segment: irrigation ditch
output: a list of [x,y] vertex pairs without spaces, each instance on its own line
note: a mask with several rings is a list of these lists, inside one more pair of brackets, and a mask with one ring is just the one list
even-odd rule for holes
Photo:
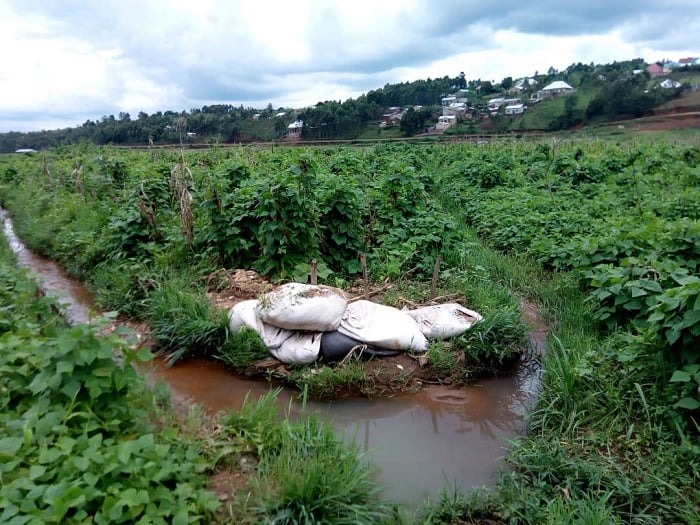
[[[331,423],[336,432],[348,442],[354,441],[367,455],[368,460],[377,470],[379,484],[384,487],[383,498],[416,508],[448,485],[466,491],[495,483],[510,440],[523,432],[527,413],[537,394],[539,369],[532,360],[522,362],[510,376],[485,379],[467,387],[454,388],[449,386],[425,385],[419,392],[378,399],[346,399],[329,402],[305,401],[305,410],[315,412]],[[200,405],[207,413],[239,409],[246,399],[255,399],[266,394],[275,386],[267,382],[239,377],[226,370],[221,363],[201,357],[187,358],[170,367],[158,355],[144,371],[152,380],[163,381],[168,387],[175,403]],[[30,269],[46,292],[59,297],[65,315],[71,324],[87,323],[100,313],[94,310],[92,294],[84,285],[69,277],[58,264],[30,251],[16,235],[10,218],[4,210],[0,210],[3,232],[20,264]],[[531,329],[529,340],[534,351],[542,351],[546,327],[531,307],[526,312]],[[289,410],[289,416],[293,417],[303,409],[297,390],[283,389],[276,399]]]

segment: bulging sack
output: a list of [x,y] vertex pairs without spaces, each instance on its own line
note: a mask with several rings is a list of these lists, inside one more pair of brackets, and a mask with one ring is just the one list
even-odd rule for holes
[[258,317],[256,311],[258,301],[254,299],[240,302],[236,304],[229,310],[228,319],[229,330],[233,333],[237,333],[241,328],[245,327],[260,333],[261,329],[261,322]]
[[347,300],[342,290],[332,287],[320,285],[311,285],[300,283],[287,283],[260,297],[256,310],[258,317],[264,322],[279,327],[291,330],[316,331],[336,331],[347,305]]
[[317,359],[320,349],[321,333],[302,333],[275,326],[262,321],[257,314],[258,300],[249,300],[238,303],[231,308],[228,315],[230,332],[236,333],[243,328],[251,329],[258,334],[266,347],[275,358],[287,364],[305,364],[313,362]]
[[316,361],[319,355],[322,336],[322,332],[295,332],[280,328],[276,330],[281,330],[288,333],[288,337],[282,341],[280,345],[274,348],[269,347],[271,354],[280,361],[287,364],[307,364]]
[[419,308],[405,312],[414,319],[418,324],[423,335],[429,339],[446,339],[463,333],[469,329],[474,323],[482,320],[484,318],[478,313],[468,309],[457,303],[444,304]]
[[421,331],[416,321],[406,313],[392,307],[378,304],[365,300],[359,300],[348,305],[338,327],[338,332],[369,345],[395,350],[413,351],[419,353],[427,351],[428,347],[428,341]]

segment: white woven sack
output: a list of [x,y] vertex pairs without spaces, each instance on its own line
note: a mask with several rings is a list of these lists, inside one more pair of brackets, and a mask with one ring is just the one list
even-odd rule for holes
[[228,317],[229,329],[232,333],[237,333],[241,328],[246,327],[259,333],[260,335],[261,327],[261,322],[257,315],[256,310],[258,304],[257,300],[253,299],[240,302],[234,305],[229,311]]
[[255,331],[261,338],[263,343],[275,358],[287,364],[303,364],[310,363],[316,360],[320,351],[321,333],[301,333],[271,325],[262,321],[257,314],[258,300],[249,300],[240,302],[233,306],[229,312],[229,328],[233,334],[245,327]]
[[433,306],[429,306],[407,311],[406,313],[414,319],[418,324],[422,333],[429,339],[446,339],[461,334],[470,329],[474,323],[482,320],[483,318],[480,314],[464,307],[457,303],[449,303]]
[[406,313],[395,308],[363,300],[359,300],[348,305],[338,327],[339,332],[367,344],[382,348],[409,351],[420,353],[427,351],[428,347],[428,342],[414,319]]
[[321,332],[296,332],[283,329],[278,329],[288,332],[289,336],[276,348],[270,348],[272,355],[280,361],[287,364],[306,364],[311,363],[317,360],[319,354],[322,334]]
[[318,285],[311,285],[300,283],[287,283],[260,297],[257,308],[257,314],[263,322],[291,330],[316,331],[331,331],[336,330],[347,305],[347,300],[342,290],[333,287]]

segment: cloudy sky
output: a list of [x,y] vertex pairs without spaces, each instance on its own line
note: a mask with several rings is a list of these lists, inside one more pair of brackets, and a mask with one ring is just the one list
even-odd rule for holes
[[182,111],[214,103],[227,103],[249,107],[301,107],[325,100],[344,100],[391,83],[446,76],[455,77],[463,70],[467,78],[499,81],[508,76],[516,78],[580,62],[597,64],[642,57],[649,62],[700,55],[700,3],[696,0],[343,0],[0,0],[0,132],[41,130],[75,126],[124,111],[135,117],[139,112]]

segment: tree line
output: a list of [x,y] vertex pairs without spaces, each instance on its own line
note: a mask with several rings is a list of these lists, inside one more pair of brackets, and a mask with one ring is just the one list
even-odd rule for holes
[[298,113],[286,107],[274,110],[271,104],[263,110],[225,104],[210,105],[181,112],[168,111],[149,114],[141,112],[134,118],[128,113],[123,112],[116,115],[106,115],[98,120],[88,120],[79,126],[54,130],[0,133],[0,152],[12,152],[20,148],[44,149],[50,147],[89,142],[99,145],[129,145],[166,144],[192,140],[227,143],[277,140],[285,136],[288,124],[297,119],[304,120],[303,137],[310,139],[337,139],[357,137],[370,122],[377,121],[386,107],[414,105],[437,106],[445,95],[466,84],[463,73],[454,78],[447,77],[391,84],[346,101],[323,101]]
[[[286,135],[288,125],[296,119],[303,120],[302,138],[309,140],[357,138],[370,124],[377,123],[387,108],[421,106],[404,114],[408,119],[399,126],[404,136],[418,133],[436,119],[440,110],[441,98],[460,89],[465,90],[471,103],[483,106],[482,99],[496,93],[505,93],[514,83],[512,77],[507,77],[497,84],[479,79],[467,81],[463,71],[455,77],[445,77],[390,84],[345,101],[324,101],[298,111],[287,108],[274,109],[271,104],[262,110],[227,104],[217,104],[180,112],[168,111],[151,114],[141,112],[133,119],[129,113],[103,116],[100,120],[89,120],[77,127],[24,133],[20,132],[0,133],[0,152],[7,153],[22,148],[44,149],[49,147],[88,142],[100,145],[148,145],[169,144],[193,140],[198,142],[223,143],[270,141],[282,139]],[[552,67],[544,74],[534,73],[539,87],[554,79],[564,79],[576,88],[594,88],[597,92],[584,110],[576,108],[575,99],[568,100],[563,113],[552,120],[547,130],[567,129],[583,122],[616,118],[622,116],[641,116],[666,100],[678,96],[680,90],[668,89],[647,90],[648,73],[633,74],[634,69],[644,70],[642,58],[604,65],[574,63],[561,72]]]

